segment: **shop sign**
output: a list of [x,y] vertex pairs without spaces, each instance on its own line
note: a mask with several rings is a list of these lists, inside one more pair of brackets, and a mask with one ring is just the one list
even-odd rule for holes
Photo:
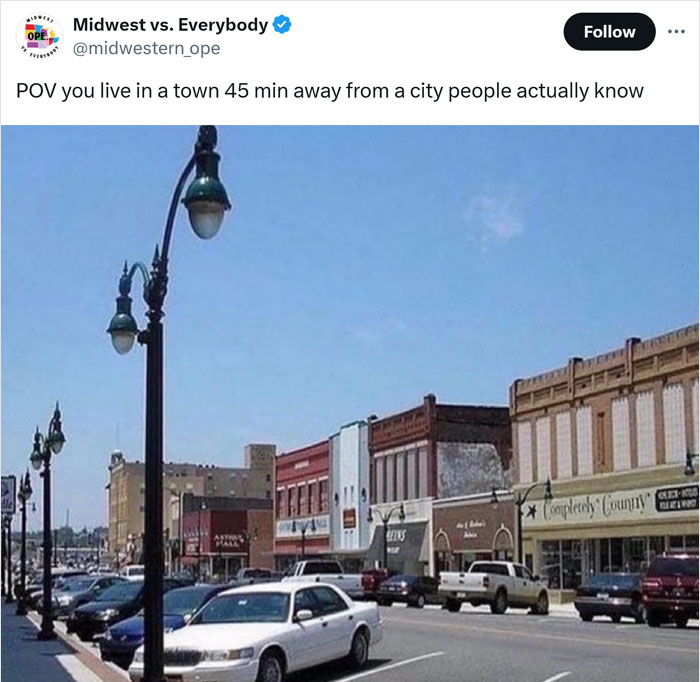
[[482,530],[486,528],[486,521],[482,519],[472,519],[458,522],[455,527],[460,534],[461,532],[463,539],[473,539],[478,538]]
[[2,514],[7,514],[11,515],[15,513],[16,497],[16,479],[14,475],[10,475],[8,476],[2,476],[1,481],[2,485],[1,490],[1,502]]
[[656,491],[655,501],[656,505],[656,511],[662,513],[674,511],[698,510],[698,485],[687,485],[660,489]]
[[349,509],[343,509],[343,529],[354,529],[356,526],[356,508],[351,508]]
[[681,516],[689,511],[698,509],[698,485],[673,488],[647,488],[558,497],[554,486],[554,499],[548,502],[537,500],[525,503],[522,508],[523,518],[523,527],[527,529],[596,524],[652,520],[660,517]]
[[246,551],[247,547],[246,537],[241,533],[215,533],[213,536],[213,545],[216,550],[231,550]]
[[[288,539],[300,537],[302,528],[306,528],[305,534],[306,538],[320,536],[325,536],[329,534],[329,515],[319,515],[317,516],[277,520],[276,525],[275,534],[277,539],[283,538]],[[296,520],[296,530],[293,530],[293,525]],[[312,529],[312,519],[314,522],[315,530]]]

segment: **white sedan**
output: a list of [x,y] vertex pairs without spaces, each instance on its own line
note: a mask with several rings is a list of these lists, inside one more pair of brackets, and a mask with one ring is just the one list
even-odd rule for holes
[[[224,591],[220,593],[195,614],[186,627],[164,635],[164,659],[166,679],[182,682],[283,682],[287,674],[337,659],[345,659],[351,668],[360,668],[368,661],[369,647],[382,640],[383,626],[375,603],[355,603],[335,586],[322,583],[310,585],[295,583],[264,583]],[[141,682],[144,672],[143,647],[139,647],[129,671],[132,682]]]

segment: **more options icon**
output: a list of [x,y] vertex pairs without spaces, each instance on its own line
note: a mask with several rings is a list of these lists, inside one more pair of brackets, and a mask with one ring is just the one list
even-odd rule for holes
[[584,51],[626,50],[635,51],[646,49],[653,42],[656,35],[656,28],[653,22],[647,15],[640,13],[578,13],[569,18],[564,27],[564,36],[567,43],[574,49]]

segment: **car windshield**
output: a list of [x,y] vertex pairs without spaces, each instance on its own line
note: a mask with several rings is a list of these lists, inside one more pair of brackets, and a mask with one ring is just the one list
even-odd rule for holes
[[139,582],[125,582],[114,585],[103,592],[95,601],[127,601],[136,598],[143,587],[143,583]]
[[656,557],[651,564],[646,575],[653,577],[693,577],[697,578],[699,574],[699,563],[697,558]]
[[288,593],[266,592],[242,592],[238,593],[219,596],[207,604],[195,617],[192,624],[285,622],[288,618],[290,597]]
[[415,581],[415,576],[406,574],[401,574],[393,576],[386,581],[388,583],[399,583],[403,582],[411,584]]
[[593,588],[614,587],[631,589],[637,586],[639,581],[639,576],[636,574],[596,574],[590,577],[586,586]]
[[77,579],[73,579],[65,582],[61,587],[61,591],[68,592],[80,592],[88,590],[94,582],[94,578],[81,578]]
[[210,592],[210,588],[204,589],[178,589],[168,592],[164,595],[163,606],[164,613],[167,615],[178,615],[182,616],[194,613],[202,602],[206,595]]

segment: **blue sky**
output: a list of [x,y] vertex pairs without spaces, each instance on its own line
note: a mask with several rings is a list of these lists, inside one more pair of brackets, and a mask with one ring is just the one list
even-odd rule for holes
[[[586,356],[616,348],[629,336],[649,337],[698,320],[698,129],[689,127],[220,127],[221,176],[234,206],[214,241],[197,240],[182,210],[175,228],[165,322],[165,460],[239,465],[247,442],[275,442],[283,450],[324,439],[344,423],[375,413],[382,416],[418,404],[425,393],[434,392],[440,402],[505,405],[512,380],[560,366],[571,356]],[[124,259],[149,262],[162,233],[169,197],[197,133],[194,127],[3,127],[2,132],[2,473],[20,473],[26,465],[36,424],[45,430],[55,399],[61,402],[68,443],[54,465],[54,518],[90,526],[106,520],[106,470],[110,451],[119,445],[129,459],[143,459],[144,352],[136,346],[128,356],[116,356],[105,330],[113,311],[118,279]],[[142,324],[144,306],[135,286],[134,313]]]

